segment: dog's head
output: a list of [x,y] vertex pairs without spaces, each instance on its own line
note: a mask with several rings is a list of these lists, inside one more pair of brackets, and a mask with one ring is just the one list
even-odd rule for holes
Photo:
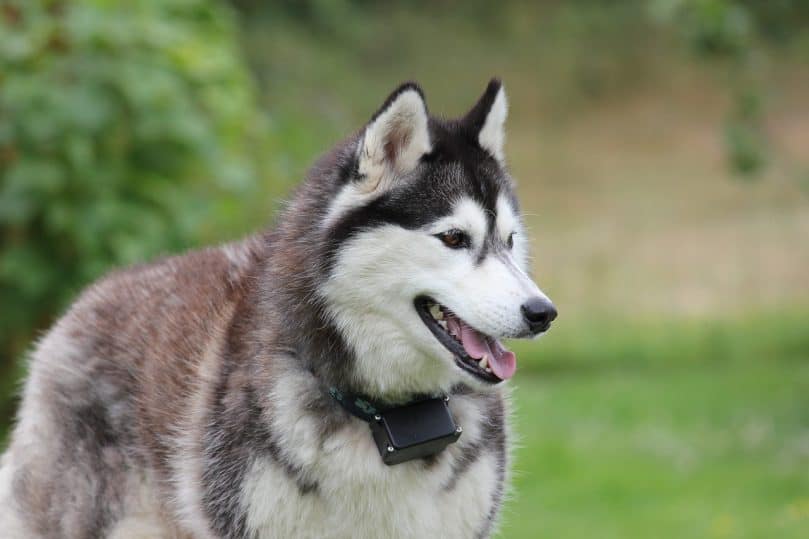
[[333,194],[322,225],[329,249],[327,277],[319,288],[329,317],[356,355],[355,376],[378,394],[443,391],[460,382],[482,387],[492,386],[514,375],[517,358],[501,344],[501,339],[533,337],[547,330],[557,314],[553,305],[527,274],[527,240],[521,221],[513,182],[504,165],[504,124],[507,113],[506,94],[500,82],[493,79],[476,105],[461,119],[445,120],[429,116],[422,91],[414,84],[404,84],[389,97],[355,141],[348,174]]

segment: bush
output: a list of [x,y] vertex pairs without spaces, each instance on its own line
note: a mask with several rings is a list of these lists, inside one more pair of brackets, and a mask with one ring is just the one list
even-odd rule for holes
[[765,112],[763,102],[766,81],[760,80],[761,64],[766,61],[765,45],[785,45],[806,35],[806,22],[809,18],[809,9],[789,0],[775,0],[771,2],[757,2],[750,0],[658,0],[652,4],[658,19],[679,29],[687,45],[698,55],[707,60],[725,62],[723,73],[734,108],[725,120],[724,139],[730,168],[738,177],[751,178],[760,173],[768,162],[769,146],[764,127]]
[[203,236],[212,237],[210,213],[223,210],[217,205],[255,188],[257,134],[254,91],[236,41],[236,22],[228,6],[205,0],[141,0],[137,2],[17,0],[0,4],[0,168],[0,329],[0,367],[7,366],[29,341],[35,328],[43,328],[80,288],[113,265],[125,264],[194,244]]

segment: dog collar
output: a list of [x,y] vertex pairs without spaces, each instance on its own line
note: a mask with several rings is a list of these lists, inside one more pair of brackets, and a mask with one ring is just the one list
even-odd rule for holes
[[383,461],[388,466],[430,456],[441,452],[450,444],[456,442],[462,433],[462,428],[456,425],[448,407],[449,396],[419,398],[401,406],[383,407],[364,396],[343,392],[332,386],[328,392],[347,412],[369,424],[373,438]]

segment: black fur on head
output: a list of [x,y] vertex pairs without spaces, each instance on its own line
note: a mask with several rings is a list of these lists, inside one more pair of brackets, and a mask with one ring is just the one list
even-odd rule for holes
[[500,78],[492,78],[488,84],[483,94],[478,101],[466,115],[463,119],[463,123],[472,134],[476,137],[482,128],[499,92],[500,92],[503,86]]
[[[326,262],[337,248],[356,231],[387,223],[392,223],[408,228],[420,227],[447,214],[458,195],[469,195],[493,216],[498,193],[505,193],[517,207],[512,182],[504,166],[479,144],[478,137],[502,84],[494,77],[489,83],[483,95],[467,114],[457,119],[446,119],[430,116],[428,126],[432,149],[421,157],[419,165],[393,189],[382,193],[369,203],[346,214],[330,229],[327,241]],[[417,84],[409,82],[400,86],[386,99],[385,103],[374,116],[372,121],[383,112],[406,90],[414,90],[424,99],[424,93]],[[351,172],[341,178],[338,184],[361,180],[356,171],[356,159],[343,172]]]

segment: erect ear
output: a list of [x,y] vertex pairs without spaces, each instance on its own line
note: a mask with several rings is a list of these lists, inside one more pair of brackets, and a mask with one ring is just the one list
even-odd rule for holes
[[507,115],[508,104],[504,88],[500,80],[493,78],[489,83],[484,93],[476,104],[465,117],[465,121],[473,133],[477,133],[477,137],[480,147],[487,151],[501,163],[505,161],[504,151],[505,133],[504,126]]
[[416,166],[423,155],[431,151],[431,147],[428,128],[428,114],[422,90],[414,83],[405,83],[393,92],[374,116],[366,128],[359,146],[359,173],[365,176],[370,189],[374,189],[380,182],[412,171]]

